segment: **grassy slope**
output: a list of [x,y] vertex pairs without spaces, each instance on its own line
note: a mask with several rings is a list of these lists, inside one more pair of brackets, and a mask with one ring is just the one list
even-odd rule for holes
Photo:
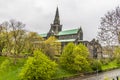
[[77,74],[71,73],[61,68],[57,68],[59,69],[57,70],[55,76],[54,74],[54,79],[58,79],[66,77],[75,76]]
[[[11,70],[9,71],[4,72],[4,73],[1,77],[0,75],[0,80],[19,80],[18,77],[18,75],[23,65],[26,60],[24,59],[20,59],[17,61],[17,65],[12,64],[11,66]],[[73,76],[76,74],[70,73],[67,71],[61,68],[57,68],[59,69],[57,70],[55,76],[54,74],[54,79],[58,80],[56,79],[60,78]],[[10,59],[7,57],[0,57],[0,64],[6,59]]]
[[[0,75],[0,80],[18,80],[18,74],[20,71],[25,61],[25,59],[18,59],[18,60],[16,65],[12,64],[11,64],[10,68],[12,68],[8,71],[4,71],[4,73],[3,73],[1,77]],[[0,57],[0,64],[6,59],[10,59],[7,57]]]
[[[23,65],[26,60],[27,59],[19,59],[17,63],[17,65],[12,64],[11,66],[11,70],[9,71],[4,72],[4,74],[2,75],[0,75],[0,80],[18,80],[18,74],[20,71]],[[73,76],[77,74],[71,73],[70,73],[67,71],[61,68],[57,68],[59,69],[57,70],[55,76],[54,74],[54,79],[56,79],[56,80],[60,78]],[[117,68],[117,64],[116,61],[113,61],[107,64],[108,65],[103,65],[102,68],[103,72],[105,70],[116,68]],[[6,59],[8,59],[8,57],[0,57],[0,64]]]
[[106,65],[102,65],[102,70],[105,71],[106,70],[118,68],[116,60],[115,60],[113,61],[112,61]]

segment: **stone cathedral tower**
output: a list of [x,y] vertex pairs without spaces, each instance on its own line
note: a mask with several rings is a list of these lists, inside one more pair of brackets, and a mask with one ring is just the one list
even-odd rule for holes
[[102,48],[100,44],[95,40],[89,41],[91,42],[83,40],[83,32],[82,27],[77,28],[73,29],[66,30],[62,30],[62,25],[60,23],[60,19],[58,7],[57,6],[55,16],[53,22],[50,27],[49,31],[47,33],[41,34],[39,35],[45,39],[47,39],[51,36],[55,36],[58,40],[56,41],[61,43],[61,46],[62,48],[69,43],[72,42],[76,44],[82,43],[83,44],[87,47],[88,47],[89,51],[90,51],[91,55],[93,58],[97,58],[100,53],[101,56],[102,52]]
[[57,7],[55,16],[54,21],[51,25],[51,27],[49,31],[47,36],[49,37],[51,35],[55,35],[59,33],[61,30],[62,32],[62,25],[60,24],[60,20],[58,7]]

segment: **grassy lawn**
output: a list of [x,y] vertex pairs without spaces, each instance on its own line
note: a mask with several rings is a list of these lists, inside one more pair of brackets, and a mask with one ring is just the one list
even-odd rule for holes
[[[23,65],[26,60],[27,59],[20,58],[22,59],[18,59],[17,62],[17,64],[16,65],[12,64],[9,66],[7,67],[10,67],[10,70],[5,71],[0,74],[1,76],[0,75],[0,80],[18,80],[18,74],[20,71]],[[2,62],[6,59],[11,59],[7,57],[0,57],[0,66]]]
[[6,57],[1,57],[0,55],[0,64],[6,59],[8,58]]
[[[4,73],[0,74],[0,80],[19,80],[18,77],[18,75],[26,60],[26,59],[21,58],[17,60],[17,64],[16,65],[12,64],[11,63],[11,67],[9,68],[12,68],[8,71],[4,71]],[[76,75],[77,74],[71,73],[61,68],[58,68],[56,72],[56,73],[53,78],[54,80],[58,80],[65,77],[68,77]],[[7,59],[10,59],[7,57],[1,57],[0,55],[0,66],[1,64],[1,63]]]
[[56,80],[67,77],[75,76],[77,74],[71,73],[61,68],[57,68],[59,69],[57,70],[55,76],[54,74],[54,79]]
[[102,69],[103,71],[113,69],[118,68],[116,60],[110,62],[106,65],[102,65]]
[[[71,73],[61,68],[59,68],[55,76],[55,79],[64,78],[65,77],[69,77],[77,75],[78,74]],[[117,65],[117,64],[116,60],[114,60],[105,65],[102,65],[102,71],[108,70],[112,69],[119,68]]]
[[[19,58],[17,61],[17,64],[16,65],[12,64],[10,65],[11,67],[10,66],[11,69],[7,71],[4,71],[4,73],[0,74],[0,80],[19,80],[18,77],[18,75],[21,69],[26,61],[27,60],[23,58]],[[78,74],[72,73],[71,73],[59,67],[56,72],[56,73],[53,78],[55,80],[61,80],[62,78],[69,77],[77,75]],[[110,62],[106,65],[102,65],[102,69],[103,71],[111,69],[118,68],[116,61],[115,60]],[[0,66],[1,64],[1,63],[7,59],[11,59],[8,57],[0,57]]]

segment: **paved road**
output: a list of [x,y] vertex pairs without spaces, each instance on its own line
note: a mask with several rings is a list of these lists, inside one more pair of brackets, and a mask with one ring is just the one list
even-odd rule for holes
[[87,76],[83,77],[80,77],[72,79],[69,80],[104,80],[106,77],[110,79],[108,80],[113,80],[114,77],[114,80],[118,80],[116,78],[116,76],[119,76],[120,78],[120,69],[116,69],[114,70],[108,71],[97,74],[88,76],[86,77]]

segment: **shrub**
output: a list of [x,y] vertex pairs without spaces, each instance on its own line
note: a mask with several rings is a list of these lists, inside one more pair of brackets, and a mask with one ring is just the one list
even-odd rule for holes
[[118,67],[120,67],[120,58],[116,58],[116,62]]
[[112,61],[108,58],[104,59],[101,59],[101,63],[105,65],[106,65],[110,64],[108,63]]
[[114,51],[114,56],[115,58],[119,58],[120,56],[120,47],[116,47]]
[[86,58],[80,55],[76,55],[75,59],[74,60],[73,68],[71,68],[77,72],[86,72],[87,70],[87,72],[91,71],[89,62],[88,62]]
[[85,72],[90,70],[90,65],[88,61],[87,60],[89,53],[87,48],[82,44],[80,44],[76,46],[72,43],[69,43],[64,49],[62,54],[60,58],[60,63],[62,67],[69,71],[76,72]]
[[69,70],[71,70],[71,67],[74,65],[72,65],[74,62],[72,52],[73,54],[73,50],[75,45],[72,43],[70,43],[64,47],[62,55],[60,57],[60,64],[62,67],[63,68]]
[[96,59],[92,59],[90,63],[91,65],[92,70],[97,71],[97,70],[100,71],[102,70],[102,65],[101,61]]
[[41,51],[35,51],[34,53],[34,57],[29,57],[26,63],[22,69],[19,75],[20,79],[23,80],[50,80],[52,76],[52,74],[53,76],[56,70],[57,64],[49,59],[46,55],[45,57],[45,53],[44,55]]
[[120,47],[116,47],[114,51],[114,57],[117,62],[117,64],[120,68]]

